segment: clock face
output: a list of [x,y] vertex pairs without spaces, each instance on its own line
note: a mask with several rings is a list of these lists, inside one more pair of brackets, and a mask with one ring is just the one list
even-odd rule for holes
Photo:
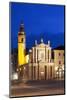
[[45,53],[44,50],[39,50],[38,53],[38,61],[44,61],[45,57]]

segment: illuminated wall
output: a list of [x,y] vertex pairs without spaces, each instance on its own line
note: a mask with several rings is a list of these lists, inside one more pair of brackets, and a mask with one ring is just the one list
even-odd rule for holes
[[55,66],[64,65],[64,50],[54,50],[54,60]]
[[18,66],[20,66],[26,64],[25,49],[26,51],[25,44],[25,35],[24,28],[24,24],[21,24],[20,27],[20,31],[18,33]]
[[18,43],[18,64],[19,66],[25,64],[26,63],[25,54],[25,49],[23,48],[23,44],[22,43]]
[[25,56],[26,62],[27,64],[29,61],[29,55],[27,55]]

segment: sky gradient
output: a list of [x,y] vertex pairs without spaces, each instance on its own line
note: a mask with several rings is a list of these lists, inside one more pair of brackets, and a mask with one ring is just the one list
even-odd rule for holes
[[12,3],[14,2],[10,3],[10,12],[11,28],[11,47],[13,48],[17,48],[17,41],[18,33],[20,25],[20,24],[23,20],[24,25],[24,29],[26,34],[26,46],[29,50],[33,45],[34,47],[35,39],[39,42],[37,43],[40,43],[40,39],[43,38],[45,44],[46,43],[47,43],[49,39],[51,42],[51,46],[52,48],[56,47],[60,45],[64,45],[64,31],[65,33],[64,26],[64,6],[58,5],[52,5],[38,4],[34,4],[18,3]]

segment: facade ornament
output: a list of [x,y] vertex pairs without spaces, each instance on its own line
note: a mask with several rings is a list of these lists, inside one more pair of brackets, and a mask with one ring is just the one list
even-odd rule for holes
[[48,45],[50,46],[50,41],[48,41]]
[[43,43],[43,38],[41,38],[41,43]]
[[37,45],[37,40],[35,40],[35,45]]

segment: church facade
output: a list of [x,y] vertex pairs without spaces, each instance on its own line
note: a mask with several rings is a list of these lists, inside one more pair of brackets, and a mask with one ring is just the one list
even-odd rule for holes
[[48,44],[44,44],[43,39],[41,39],[41,43],[39,44],[38,45],[36,39],[35,42],[35,47],[32,47],[31,51],[30,49],[29,52],[29,78],[31,81],[31,79],[36,80],[40,79],[39,80],[45,79],[45,80],[49,79],[53,79],[54,77],[54,62],[52,58],[51,51],[52,48],[50,46],[50,41],[48,41]]

